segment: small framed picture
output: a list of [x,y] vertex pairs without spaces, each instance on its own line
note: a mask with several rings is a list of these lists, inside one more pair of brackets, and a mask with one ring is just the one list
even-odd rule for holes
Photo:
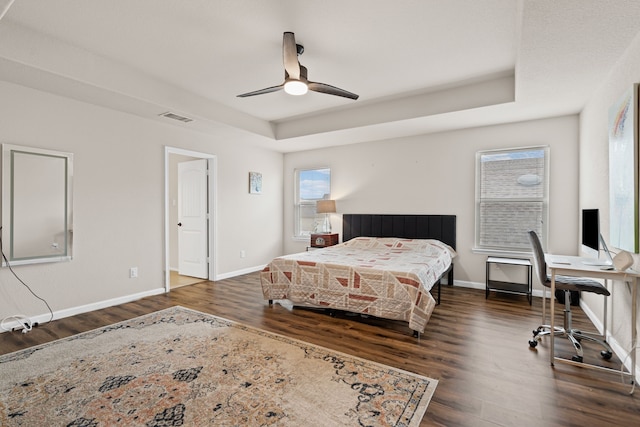
[[249,172],[249,193],[252,194],[261,194],[262,192],[262,174],[258,172]]

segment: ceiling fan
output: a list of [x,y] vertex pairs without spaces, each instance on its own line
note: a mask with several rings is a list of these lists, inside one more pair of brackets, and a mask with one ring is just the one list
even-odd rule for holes
[[359,96],[355,94],[328,84],[309,81],[307,78],[307,68],[301,65],[298,60],[298,56],[304,52],[304,46],[295,43],[295,34],[291,32],[284,32],[283,37],[283,60],[285,71],[285,80],[282,84],[238,95],[236,97],[246,97],[264,94],[283,90],[288,93],[294,95],[303,95],[309,90],[347,98],[357,100]]

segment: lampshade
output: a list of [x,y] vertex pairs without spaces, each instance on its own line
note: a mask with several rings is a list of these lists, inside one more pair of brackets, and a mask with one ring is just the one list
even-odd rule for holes
[[318,200],[316,203],[316,212],[319,213],[323,214],[334,213],[336,212],[336,205],[335,200]]

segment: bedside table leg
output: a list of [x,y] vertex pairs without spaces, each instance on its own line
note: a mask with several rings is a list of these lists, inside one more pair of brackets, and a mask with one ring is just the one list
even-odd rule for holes
[[489,293],[489,269],[490,263],[488,262],[486,262],[486,274],[485,281],[486,279],[485,295],[485,299],[488,299]]

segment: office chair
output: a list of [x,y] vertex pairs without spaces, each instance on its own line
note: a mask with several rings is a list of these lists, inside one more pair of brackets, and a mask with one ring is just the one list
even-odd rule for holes
[[[570,295],[571,291],[591,292],[609,297],[610,293],[601,283],[590,279],[556,275],[555,280],[556,289],[564,292],[564,327],[554,326],[553,336],[563,336],[570,340],[577,354],[572,357],[572,361],[583,362],[583,352],[580,341],[584,339],[598,343],[606,349],[600,352],[602,359],[609,360],[612,356],[612,349],[605,341],[578,330],[572,328],[572,321],[570,303]],[[533,258],[536,274],[541,283],[547,288],[551,288],[551,279],[547,272],[547,268],[542,247],[537,234],[533,231],[529,231],[528,235],[533,251]],[[529,342],[530,347],[535,348],[543,336],[551,334],[551,327],[546,323],[533,330],[533,338]],[[546,291],[543,295],[543,324],[546,320],[545,312],[546,298]]]

